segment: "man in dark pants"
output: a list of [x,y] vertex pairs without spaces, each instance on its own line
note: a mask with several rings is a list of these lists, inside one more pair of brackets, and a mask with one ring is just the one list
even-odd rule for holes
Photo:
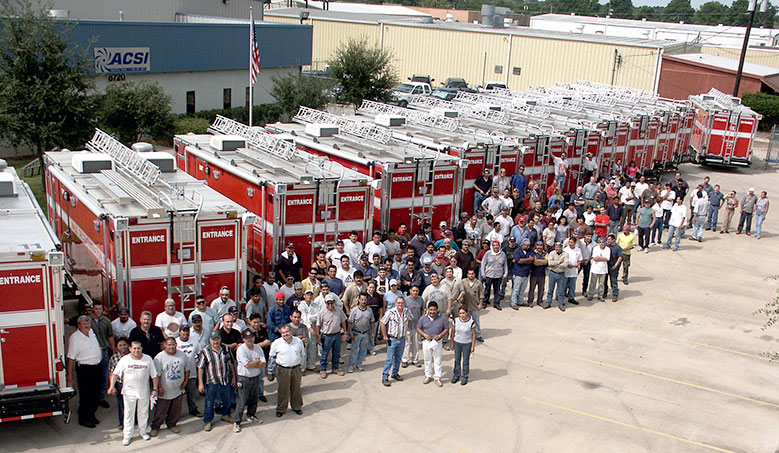
[[535,246],[534,255],[533,253],[534,260],[531,267],[530,282],[528,293],[527,305],[531,307],[533,306],[534,296],[534,290],[538,291],[537,292],[536,302],[539,306],[543,305],[543,295],[544,291],[546,270],[548,266],[548,262],[546,258],[545,246],[543,241],[537,241]]
[[107,372],[109,359],[115,349],[115,339],[111,322],[107,317],[103,315],[104,309],[102,302],[96,300],[93,304],[91,316],[91,326],[97,337],[102,353],[103,357],[100,364],[101,368],[101,377],[102,387],[99,399],[98,406],[105,408],[111,407],[105,399],[106,392],[108,384]]
[[[615,235],[609,233],[607,241],[607,246],[610,250],[610,257],[608,263],[608,276],[612,291],[612,302],[616,302],[618,298],[619,292],[618,282],[619,280],[619,271],[623,258],[622,248],[617,244]],[[604,300],[608,295],[609,284],[604,284]]]
[[102,358],[102,352],[96,336],[91,327],[90,317],[83,315],[77,318],[78,330],[72,334],[68,342],[67,363],[67,385],[73,388],[73,377],[76,376],[78,381],[78,395],[79,399],[78,420],[80,425],[89,428],[94,428],[99,422],[95,416],[101,390],[101,370],[100,365]]

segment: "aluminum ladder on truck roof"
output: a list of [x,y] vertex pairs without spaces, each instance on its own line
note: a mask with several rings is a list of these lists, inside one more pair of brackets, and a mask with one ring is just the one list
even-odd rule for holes
[[[293,159],[304,165],[303,171],[306,175],[310,175],[312,165],[316,167],[319,179],[333,179],[334,175],[326,175],[324,171],[339,175],[339,180],[344,177],[345,169],[340,163],[318,156],[298,150],[295,144],[277,134],[271,134],[258,127],[250,127],[237,121],[218,115],[208,130],[213,133],[220,133],[239,136],[245,139],[247,147],[251,150],[265,152],[280,158],[294,165]],[[259,167],[266,167],[271,164],[245,152],[238,150],[235,152]]]
[[340,132],[344,132],[357,137],[384,144],[389,143],[392,139],[392,132],[388,129],[377,125],[339,116],[307,107],[301,106],[298,112],[293,119],[301,123],[318,124],[332,124],[338,126]]
[[[197,191],[192,191],[192,201],[197,209],[180,211],[167,193],[173,194],[177,198],[184,198],[185,193],[184,189],[179,190],[161,178],[159,168],[102,130],[96,129],[95,136],[85,145],[89,151],[109,154],[120,171],[110,170],[101,170],[101,172],[124,190],[156,217],[161,217],[160,210],[165,209],[169,211],[173,225],[171,244],[171,254],[176,246],[176,240],[180,239],[177,251],[179,263],[167,264],[168,294],[176,293],[180,295],[182,312],[186,309],[185,302],[192,300],[199,291],[199,271],[197,267],[197,258],[198,254],[196,233],[198,216],[202,208],[204,197]],[[172,285],[173,274],[171,267],[179,266],[179,285]]]
[[394,115],[403,117],[410,123],[423,127],[430,127],[453,132],[460,128],[459,122],[456,118],[452,118],[438,115],[432,115],[426,112],[391,105],[369,100],[363,100],[362,104],[358,110],[376,115]]

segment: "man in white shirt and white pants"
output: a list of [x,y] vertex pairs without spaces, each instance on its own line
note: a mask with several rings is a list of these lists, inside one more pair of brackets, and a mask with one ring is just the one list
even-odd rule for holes
[[[107,393],[116,394],[115,385],[118,376],[123,382],[122,392],[124,404],[123,445],[129,446],[134,428],[136,415],[140,434],[144,440],[149,440],[150,436],[146,432],[149,419],[150,401],[151,397],[157,398],[159,383],[159,378],[152,358],[142,353],[142,344],[138,341],[132,341],[130,349],[130,353],[119,360],[110,378],[110,383]],[[151,379],[153,387],[150,391],[149,382]]]

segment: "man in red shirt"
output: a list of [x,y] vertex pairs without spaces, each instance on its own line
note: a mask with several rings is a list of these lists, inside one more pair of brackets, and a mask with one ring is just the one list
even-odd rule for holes
[[594,240],[598,240],[596,239],[600,237],[606,238],[608,234],[608,228],[610,219],[606,212],[606,207],[601,207],[598,215],[596,215],[594,222],[594,230],[595,236]]

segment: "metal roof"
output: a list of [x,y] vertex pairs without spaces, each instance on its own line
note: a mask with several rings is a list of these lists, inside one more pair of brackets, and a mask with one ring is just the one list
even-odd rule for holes
[[[694,53],[692,54],[673,54],[672,59],[685,61],[691,63],[709,66],[718,69],[735,72],[738,68],[738,60],[702,53]],[[772,67],[746,62],[744,62],[743,73],[761,77],[767,77],[779,75],[779,69]]]
[[658,49],[666,49],[679,46],[684,44],[670,41],[599,35],[586,35],[579,33],[571,33],[532,29],[525,27],[509,27],[501,28],[485,26],[481,24],[439,21],[432,21],[425,19],[396,16],[381,14],[362,14],[294,8],[267,10],[264,14],[269,17],[291,17],[298,18],[301,11],[309,11],[309,17],[314,19],[336,21],[377,24],[381,23],[400,26],[418,27],[444,30],[519,36],[532,38],[565,40]]
[[[543,21],[545,20],[567,22],[582,24],[611,25],[617,25],[626,27],[649,28],[656,28],[692,32],[711,32],[737,34],[744,35],[746,27],[717,25],[705,25],[655,21],[627,19],[623,19],[610,17],[603,17],[585,16],[565,14],[544,14],[531,17],[530,21]],[[779,32],[779,30],[760,27],[754,27],[751,33],[757,33],[762,35],[771,36]]]
[[10,253],[14,254],[41,251],[55,251],[57,244],[51,231],[48,227],[46,219],[30,189],[18,176],[14,168],[8,167],[0,173],[10,175],[8,179],[12,179],[16,196],[0,197],[0,254]]

